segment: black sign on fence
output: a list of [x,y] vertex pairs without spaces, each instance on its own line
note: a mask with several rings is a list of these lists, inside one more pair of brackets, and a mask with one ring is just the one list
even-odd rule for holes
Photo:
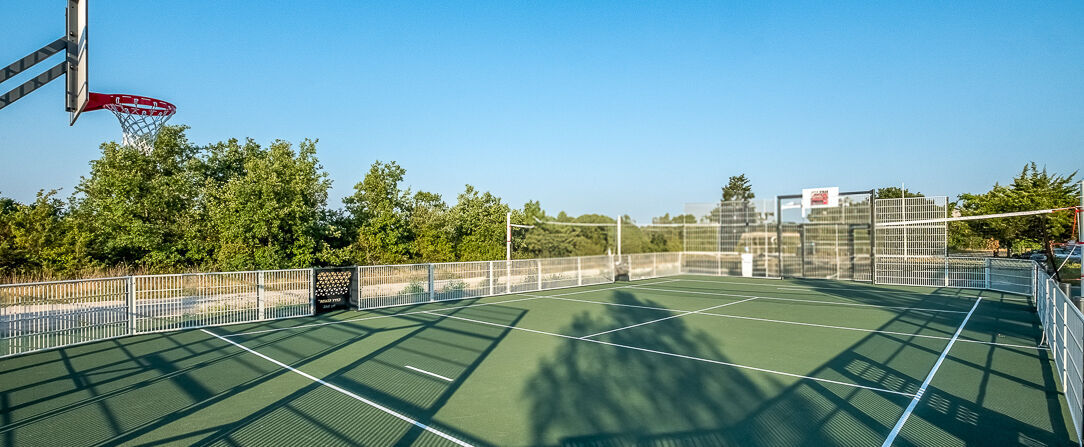
[[314,294],[315,313],[321,313],[348,308],[350,295],[355,280],[354,276],[357,269],[349,267],[345,268],[315,269]]

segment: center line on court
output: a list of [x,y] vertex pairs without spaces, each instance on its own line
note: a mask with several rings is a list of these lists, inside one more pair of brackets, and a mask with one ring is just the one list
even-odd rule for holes
[[404,365],[405,368],[424,374],[444,380],[449,382],[453,382],[454,380],[450,378],[434,373],[427,371],[408,365]]
[[714,306],[694,311],[686,311],[681,313],[658,319],[618,328],[593,334],[579,337],[581,339],[585,339],[605,334],[654,323],[675,318],[707,311],[740,303],[757,299],[756,297]]
[[983,298],[979,297],[945,348],[916,393],[908,406],[895,425],[882,445],[882,447],[887,447],[891,446],[901,430],[903,426],[918,404],[942,363],[982,299]]

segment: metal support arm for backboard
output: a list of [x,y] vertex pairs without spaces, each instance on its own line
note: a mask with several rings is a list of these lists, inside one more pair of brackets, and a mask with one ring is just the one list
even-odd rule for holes
[[[66,50],[68,45],[66,39],[62,37],[0,70],[0,83],[16,76],[30,68],[60,52]],[[43,73],[0,96],[0,109],[1,109],[66,73],[65,62],[60,63]]]

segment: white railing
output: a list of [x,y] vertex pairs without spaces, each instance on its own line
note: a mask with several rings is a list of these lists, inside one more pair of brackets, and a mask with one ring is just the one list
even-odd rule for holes
[[464,262],[382,266],[357,266],[358,290],[351,297],[351,306],[356,309],[368,309],[516,293],[538,291],[614,282],[614,256],[587,256],[583,257]]
[[[1033,288],[1036,307],[1044,332],[1044,338],[1054,359],[1057,372],[1074,424],[1078,441],[1082,436],[1084,401],[1084,343],[1084,315],[1050,276],[1035,264],[1032,270],[1035,282],[1031,284]],[[1015,270],[1006,276],[1010,278],[1017,278]],[[1022,285],[1018,282],[1013,287]]]
[[156,275],[20,284],[0,285],[0,357],[136,334],[312,315],[311,269],[221,273]]

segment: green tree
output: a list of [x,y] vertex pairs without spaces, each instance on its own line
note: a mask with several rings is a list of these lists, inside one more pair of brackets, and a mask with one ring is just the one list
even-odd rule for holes
[[391,264],[407,262],[415,256],[412,244],[414,237],[410,223],[409,213],[412,207],[410,191],[401,190],[400,185],[407,171],[394,162],[384,163],[376,160],[362,181],[355,185],[355,193],[343,200],[347,210],[354,221],[357,232],[355,240],[350,249],[354,261],[361,264]]
[[[243,170],[221,178],[209,178],[205,185],[208,226],[211,230],[215,264],[220,268],[230,270],[265,269],[309,267],[315,264],[322,211],[325,206],[330,183],[316,156],[316,140],[303,140],[295,151],[290,143],[279,140],[264,149],[250,141],[241,149]],[[238,154],[236,141],[231,141],[225,154]]]
[[888,187],[878,188],[876,191],[876,198],[879,199],[902,198],[910,198],[925,197],[922,193],[909,190],[905,191],[899,187],[893,187]]
[[421,262],[448,262],[456,260],[456,249],[454,241],[457,229],[450,215],[448,206],[438,194],[420,191],[412,196],[409,219],[414,237],[413,244],[413,252],[417,254],[417,260]]
[[[1071,207],[1078,204],[1079,196],[1074,180],[1077,172],[1066,175],[1051,174],[1044,168],[1040,170],[1034,162],[1024,167],[1008,187],[997,184],[988,192],[981,194],[961,194],[959,206],[962,215],[978,215]],[[1051,241],[1063,241],[1071,238],[1072,212],[967,221],[972,230],[983,237],[995,239],[1012,254],[1014,244],[1023,242],[1042,246],[1050,262],[1054,262]]]
[[504,255],[505,225],[506,215],[510,207],[490,192],[479,193],[472,185],[466,185],[465,191],[459,195],[456,205],[451,209],[450,218],[453,226],[457,260],[464,261],[502,259]]
[[722,201],[726,202],[731,201],[747,201],[755,198],[755,194],[753,193],[750,181],[746,177],[744,173],[739,175],[729,177],[728,184],[722,188]]
[[78,268],[79,263],[73,262],[72,253],[66,239],[68,222],[66,218],[67,213],[63,203],[55,198],[57,190],[47,191],[39,191],[35,201],[30,204],[21,204],[9,198],[0,198],[0,275],[5,276],[17,274],[30,275],[42,274],[50,276]]
[[112,142],[101,145],[102,157],[91,162],[91,176],[82,178],[72,199],[73,243],[87,248],[89,254],[104,266],[131,265],[157,270],[173,269],[188,264],[186,237],[197,202],[200,181],[192,166],[200,162],[195,158],[199,150],[186,139],[184,126],[165,126],[160,133],[154,149],[150,154]]

